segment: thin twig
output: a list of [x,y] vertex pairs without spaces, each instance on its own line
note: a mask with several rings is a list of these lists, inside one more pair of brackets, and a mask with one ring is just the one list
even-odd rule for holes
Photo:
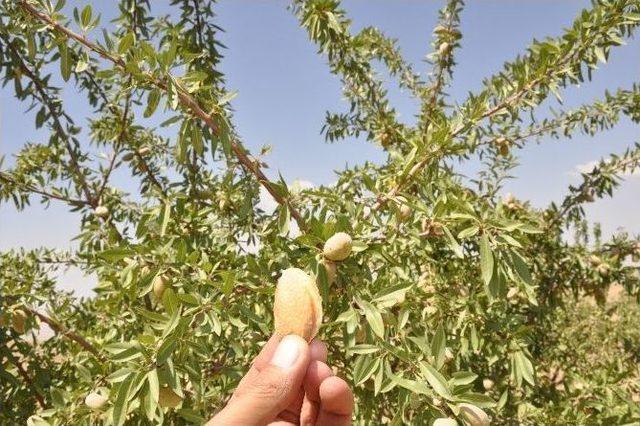
[[30,192],[38,194],[48,198],[54,199],[66,202],[73,205],[88,205],[88,202],[84,200],[71,198],[66,197],[48,192],[46,190],[37,188],[29,184],[23,184],[18,182],[9,176],[5,173],[0,172],[0,180],[10,183]]
[[19,53],[5,34],[0,33],[0,36],[5,42],[23,72],[30,78],[41,98],[41,102],[47,107],[51,116],[55,130],[63,141],[70,158],[71,165],[75,172],[75,175],[83,191],[89,205],[95,208],[97,203],[93,199],[92,195],[85,177],[80,166],[76,153],[71,145],[69,137],[60,121],[58,113],[54,106],[50,97],[46,91],[37,75],[25,64]]
[[35,385],[28,373],[24,368],[19,360],[14,357],[9,347],[5,353],[5,354],[11,363],[17,368],[18,372],[28,386],[33,390],[34,396],[38,403],[42,409],[46,408],[46,404],[43,396],[39,389]]

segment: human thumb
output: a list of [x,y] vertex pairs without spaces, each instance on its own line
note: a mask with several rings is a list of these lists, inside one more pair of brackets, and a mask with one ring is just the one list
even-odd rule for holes
[[276,419],[278,415],[299,398],[302,392],[302,384],[310,359],[309,347],[306,341],[295,335],[288,335],[281,340],[274,352],[268,364],[255,374],[242,383],[227,406],[213,420],[212,424],[221,425],[231,424],[254,425],[263,425]]

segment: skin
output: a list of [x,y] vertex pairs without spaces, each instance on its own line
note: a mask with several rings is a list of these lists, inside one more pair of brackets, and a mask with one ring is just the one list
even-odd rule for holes
[[345,381],[337,377],[326,363],[327,349],[324,343],[314,338],[309,344],[299,337],[299,357],[291,368],[283,369],[269,363],[282,337],[275,335],[267,342],[238,386],[228,403],[207,425],[272,425],[285,426],[290,425],[343,426],[351,424],[351,418],[354,404],[353,393]]

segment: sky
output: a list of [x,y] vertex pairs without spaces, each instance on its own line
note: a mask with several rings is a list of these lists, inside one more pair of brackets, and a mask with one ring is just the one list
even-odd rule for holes
[[[330,74],[325,58],[321,57],[287,6],[289,1],[219,0],[216,23],[225,29],[220,41],[227,47],[220,69],[225,73],[228,89],[239,92],[233,103],[236,127],[247,147],[255,152],[266,143],[275,148],[267,159],[272,177],[279,172],[289,181],[301,180],[315,184],[328,184],[336,180],[334,171],[368,160],[382,162],[385,157],[376,145],[355,139],[328,145],[320,133],[326,111],[344,111],[348,106],[342,97],[339,79]],[[499,71],[504,63],[515,58],[535,39],[559,35],[590,2],[586,0],[469,0],[462,14],[462,47],[458,53],[453,84],[448,92],[452,100],[462,102],[468,94],[481,88],[483,79]],[[579,181],[579,172],[610,152],[621,152],[638,140],[638,128],[626,119],[617,128],[592,138],[579,135],[570,140],[543,139],[542,144],[532,144],[521,150],[520,165],[514,172],[517,177],[504,188],[540,208],[562,199],[568,185]],[[371,24],[397,40],[404,55],[423,76],[430,71],[424,59],[430,48],[431,32],[437,21],[437,11],[445,2],[428,0],[346,0],[342,4],[353,21],[354,32]],[[47,247],[69,249],[75,246],[72,239],[79,230],[79,217],[62,204],[52,204],[47,210],[36,203],[19,213],[10,205],[0,205],[0,249]],[[571,108],[602,97],[606,89],[628,88],[638,77],[640,69],[640,43],[631,39],[627,45],[615,50],[606,64],[601,64],[592,81],[562,92],[564,106]],[[606,237],[622,227],[633,233],[640,233],[640,176],[628,176],[613,199],[600,200],[587,207],[588,219],[601,223]],[[16,101],[10,85],[0,90],[0,156],[6,156],[3,168],[13,163],[12,157],[27,141],[42,142],[47,132],[33,130],[34,114]],[[418,108],[417,102],[395,87],[395,82],[383,74],[388,83],[391,100],[403,122],[412,123]],[[73,86],[64,86],[63,93],[64,106],[79,124],[86,124],[87,108]],[[72,271],[61,275],[60,286],[89,296],[92,279]],[[92,2],[94,10],[101,12],[103,26],[116,15],[115,2]],[[153,0],[152,13],[168,13],[170,0]],[[86,0],[69,0],[65,10],[85,6]],[[124,189],[135,190],[124,175],[115,178]],[[462,171],[473,172],[473,166]]]

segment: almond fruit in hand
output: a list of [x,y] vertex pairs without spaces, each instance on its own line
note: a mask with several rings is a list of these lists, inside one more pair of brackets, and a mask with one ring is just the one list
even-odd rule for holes
[[296,268],[290,268],[283,271],[276,288],[274,304],[274,314],[275,332],[280,335],[296,334],[309,342],[315,337],[319,329],[322,319],[322,301],[313,278],[303,271]]

